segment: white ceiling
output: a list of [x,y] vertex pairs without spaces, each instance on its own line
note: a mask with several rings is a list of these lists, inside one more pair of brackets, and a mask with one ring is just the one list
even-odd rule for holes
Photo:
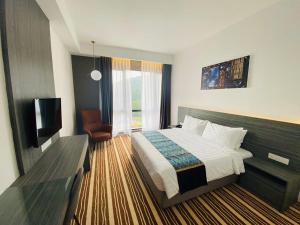
[[[250,16],[263,9],[270,6],[280,0],[55,0],[51,1],[47,0],[36,0],[47,16],[58,28],[65,43],[75,46],[77,52],[80,53],[80,48],[84,49],[91,40],[95,40],[99,46],[111,46],[162,53],[173,54],[179,51],[195,44],[208,37],[245,18]],[[68,42],[67,39],[73,39]]]

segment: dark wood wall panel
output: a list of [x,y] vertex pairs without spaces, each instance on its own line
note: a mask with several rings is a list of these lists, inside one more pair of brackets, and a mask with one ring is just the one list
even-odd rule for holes
[[247,134],[242,145],[242,147],[252,152],[257,157],[264,159],[268,159],[268,153],[270,152],[290,159],[288,167],[297,171],[300,172],[300,124],[295,124],[270,120],[237,115],[190,108],[184,107],[178,107],[178,122],[183,122],[185,115],[188,115],[205,120],[208,120],[215,123],[227,126],[236,127],[242,127],[248,130]]
[[21,174],[25,174],[41,156],[42,152],[40,148],[32,148],[30,135],[31,129],[30,117],[32,108],[31,105],[33,98],[55,97],[54,76],[53,78],[52,62],[49,21],[37,4],[35,0],[1,0],[1,34],[5,72],[11,120],[13,128],[14,141],[16,150],[19,169]]
[[81,117],[79,111],[81,109],[99,109],[100,107],[99,103],[100,97],[100,82],[96,82],[91,79],[90,74],[93,68],[93,58],[91,57],[80,56],[72,55],[72,65],[73,73],[74,91],[75,97],[76,113],[76,117],[78,133],[82,133],[82,126]]

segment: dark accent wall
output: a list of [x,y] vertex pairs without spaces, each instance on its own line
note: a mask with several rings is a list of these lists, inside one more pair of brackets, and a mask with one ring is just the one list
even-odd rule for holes
[[77,127],[78,133],[82,133],[82,125],[80,113],[80,109],[99,109],[100,107],[99,103],[100,95],[99,97],[100,91],[100,86],[99,82],[96,82],[91,79],[90,74],[93,68],[93,58],[91,57],[80,56],[72,55],[72,65],[73,73],[74,91],[75,97],[76,115]]
[[21,175],[27,172],[43,154],[40,148],[35,148],[31,147],[31,106],[33,98],[38,98],[55,97],[54,77],[53,77],[49,21],[37,4],[35,0],[1,0],[1,36],[4,66],[9,105],[10,114],[13,131],[13,135],[17,158],[18,165]]

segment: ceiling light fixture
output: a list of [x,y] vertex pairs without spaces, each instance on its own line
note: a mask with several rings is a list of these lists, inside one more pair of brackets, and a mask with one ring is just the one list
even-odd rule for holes
[[93,46],[93,53],[94,67],[92,72],[91,73],[91,77],[94,81],[98,81],[101,80],[102,76],[102,75],[100,71],[96,69],[95,64],[95,58],[94,49],[95,41],[91,41],[91,42]]

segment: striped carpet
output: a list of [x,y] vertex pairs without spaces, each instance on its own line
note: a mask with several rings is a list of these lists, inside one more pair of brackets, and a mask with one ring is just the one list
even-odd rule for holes
[[[258,198],[235,184],[224,187],[212,192],[204,194],[197,198],[167,209],[160,209],[153,198],[141,175],[140,171],[131,155],[131,149],[130,136],[119,136],[114,138],[111,143],[107,142],[98,145],[93,154],[92,163],[92,170],[86,174],[82,183],[80,197],[76,213],[82,225],[147,225],[158,224],[169,225],[218,224],[300,224],[300,202],[291,207],[288,211],[281,213],[274,209]],[[74,220],[71,225],[75,225]]]

